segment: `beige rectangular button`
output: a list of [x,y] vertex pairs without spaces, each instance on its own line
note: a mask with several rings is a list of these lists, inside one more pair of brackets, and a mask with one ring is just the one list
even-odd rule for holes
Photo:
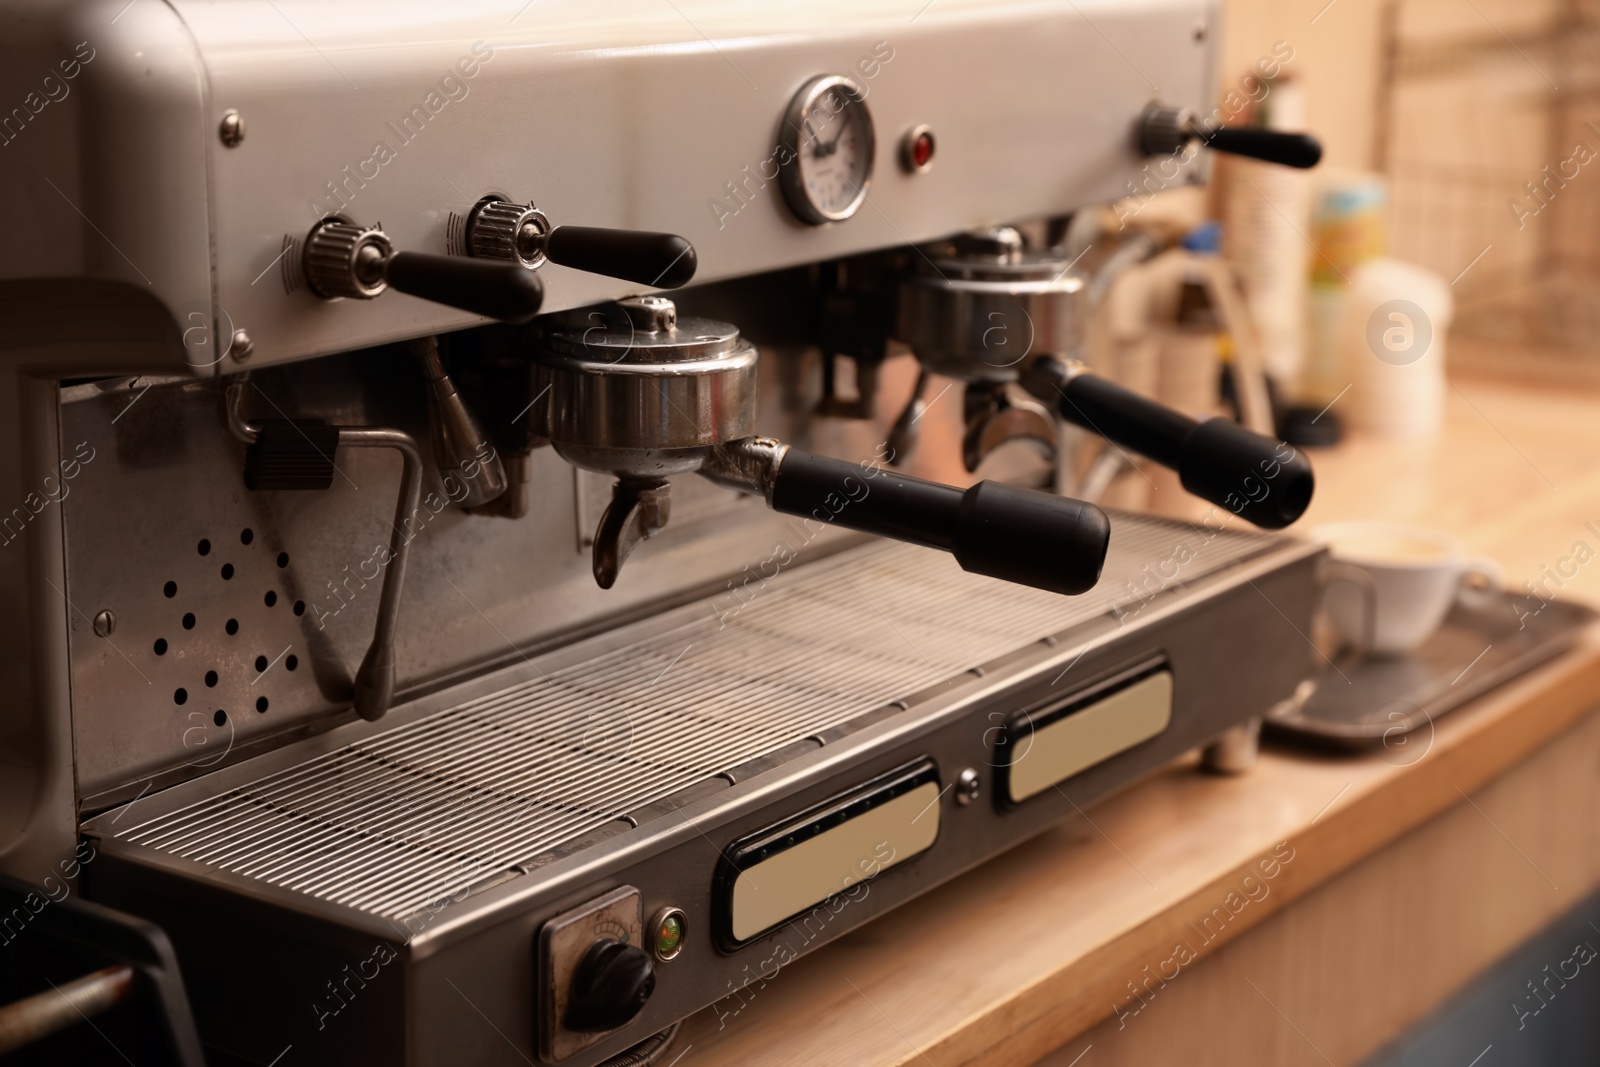
[[861,881],[931,848],[941,824],[938,783],[928,780],[913,789],[740,872],[732,887],[731,927],[734,937],[743,941],[822,902]]
[[1092,766],[1163,732],[1171,721],[1173,685],[1171,672],[1163,669],[1063,717],[1013,739],[1017,754],[1007,771],[1009,798],[1014,804],[1027,799]]

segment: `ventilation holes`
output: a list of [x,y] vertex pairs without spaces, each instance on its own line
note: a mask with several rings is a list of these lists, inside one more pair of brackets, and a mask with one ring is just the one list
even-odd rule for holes
[[240,538],[241,544],[248,546],[252,543],[254,536],[253,532],[250,528],[246,528],[241,531]]
[[287,656],[285,663],[286,670],[292,671],[296,670],[298,665],[298,659],[293,653]]
[[269,608],[275,606],[277,599],[277,592],[270,590],[264,594],[264,603]]
[[163,592],[166,598],[172,598],[176,596],[178,586],[175,581],[168,580],[163,587]]
[[161,656],[165,654],[168,648],[168,642],[163,638],[158,638],[154,643],[153,649],[156,656]]
[[236,635],[239,628],[238,620],[230,618],[225,622],[225,631],[230,636]]
[[221,576],[223,580],[231,580],[234,574],[234,566],[230,563],[225,563],[221,569]]
[[255,706],[258,713],[264,713],[268,710],[269,702],[267,697],[262,696],[256,699]]
[[216,687],[219,677],[215,669],[207,672],[203,679],[207,687]]
[[182,625],[185,630],[193,630],[196,624],[196,616],[191,612],[184,615],[182,619]]
[[187,702],[188,696],[186,689],[180,687],[175,690],[173,697],[175,704],[182,705]]
[[209,554],[211,548],[211,544],[208,539],[201,539],[198,543],[197,548],[198,554],[203,557]]
[[213,716],[213,721],[217,727],[223,727],[227,722],[227,715],[226,711],[222,709],[218,709]]
[[255,660],[255,668],[259,674],[265,672],[271,663],[265,655],[258,655]]
[[293,611],[296,616],[302,616],[305,611],[305,604],[303,601],[297,600],[293,607]]
[[289,564],[289,555],[285,552],[280,552],[276,558],[277,566],[281,569],[286,568]]

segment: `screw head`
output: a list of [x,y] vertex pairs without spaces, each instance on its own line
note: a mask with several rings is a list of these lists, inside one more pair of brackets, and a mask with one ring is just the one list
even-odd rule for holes
[[677,325],[677,308],[671,299],[655,295],[646,295],[618,301],[636,329],[650,333],[670,332]]
[[981,790],[981,783],[979,773],[974,768],[966,768],[961,771],[956,780],[954,791],[954,796],[957,804],[961,806],[968,806],[979,797]]
[[219,126],[219,135],[222,142],[226,147],[232,148],[241,143],[244,138],[244,125],[242,117],[237,111],[229,110],[224,115]]
[[232,337],[229,352],[237,362],[246,362],[253,353],[253,340],[243,328],[235,331]]
[[94,616],[92,624],[96,635],[103,638],[108,637],[114,632],[116,621],[114,614],[109,609],[103,609]]

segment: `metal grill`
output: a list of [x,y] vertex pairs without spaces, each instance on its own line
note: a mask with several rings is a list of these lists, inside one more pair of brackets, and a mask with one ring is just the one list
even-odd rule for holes
[[941,553],[891,544],[752,597],[737,615],[706,615],[633,644],[435,713],[117,833],[119,838],[216,868],[392,919],[404,916],[710,776],[836,725],[1049,635],[1152,594],[1151,572],[1185,545],[1195,553],[1178,576],[1189,581],[1264,549],[1271,539],[1256,534],[1206,531],[1158,520],[1119,515],[1104,575],[1091,593],[1072,599],[967,574]]

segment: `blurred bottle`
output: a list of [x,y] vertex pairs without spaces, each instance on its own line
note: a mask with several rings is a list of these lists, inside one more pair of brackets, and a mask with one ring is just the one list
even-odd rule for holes
[[[1226,190],[1227,257],[1235,270],[1260,344],[1265,372],[1282,387],[1298,382],[1304,361],[1307,248],[1305,236],[1310,210],[1310,175],[1305,171],[1242,158],[1219,161]],[[1307,95],[1298,80],[1287,74],[1268,82],[1269,92],[1254,107],[1246,123],[1268,129],[1303,130],[1308,128]]]
[[1340,330],[1349,289],[1359,268],[1386,253],[1385,214],[1387,196],[1383,179],[1379,175],[1350,171],[1329,171],[1321,176],[1310,236],[1317,251],[1311,265],[1307,313],[1307,337],[1306,356],[1297,393],[1301,401],[1318,408],[1333,401],[1351,382],[1341,359]]

